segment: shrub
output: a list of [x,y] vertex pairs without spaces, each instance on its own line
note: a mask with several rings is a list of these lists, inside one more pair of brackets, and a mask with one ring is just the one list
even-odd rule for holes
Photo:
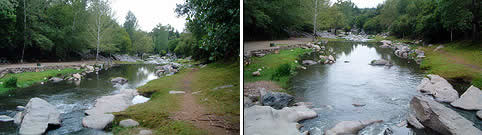
[[275,71],[275,72],[272,77],[272,80],[277,80],[281,77],[288,76],[291,74],[291,65],[289,64],[281,64]]
[[11,77],[5,80],[7,81],[4,82],[4,86],[7,88],[13,88],[17,87],[17,78],[15,77]]

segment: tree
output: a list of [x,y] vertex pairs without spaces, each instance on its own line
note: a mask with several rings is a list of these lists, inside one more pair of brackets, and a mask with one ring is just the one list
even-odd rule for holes
[[441,12],[441,18],[443,25],[443,26],[446,30],[450,31],[450,41],[453,41],[453,32],[456,31],[461,30],[459,31],[469,30],[470,28],[469,22],[471,21],[471,13],[468,9],[463,6],[467,4],[462,4],[463,2],[467,0],[442,0],[439,7]]
[[93,0],[91,4],[90,10],[91,14],[91,21],[89,25],[90,27],[90,33],[93,38],[95,38],[96,42],[96,63],[98,60],[99,51],[101,41],[106,31],[106,29],[108,29],[112,23],[111,21],[112,15],[108,0]]
[[124,25],[123,25],[129,35],[129,38],[130,36],[133,43],[136,40],[134,39],[133,39],[135,31],[138,29],[138,25],[137,18],[135,16],[133,12],[129,11],[128,10],[127,16],[126,14]]
[[162,51],[167,52],[168,50],[168,40],[170,35],[169,35],[171,31],[169,30],[173,27],[168,26],[164,26],[161,24],[157,24],[155,28],[153,28],[151,33],[154,44],[154,52],[157,53],[161,53]]
[[177,5],[176,13],[181,16],[187,16],[187,29],[194,34],[193,35],[198,42],[197,44],[199,53],[194,58],[202,59],[206,58],[210,61],[222,60],[223,59],[237,58],[239,55],[239,32],[240,27],[239,23],[240,17],[239,0],[226,0],[222,1],[216,0],[187,0],[185,4]]

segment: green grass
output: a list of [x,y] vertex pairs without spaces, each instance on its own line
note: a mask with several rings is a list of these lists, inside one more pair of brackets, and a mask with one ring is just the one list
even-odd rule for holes
[[[179,111],[182,100],[182,95],[167,94],[172,90],[182,91],[183,80],[193,69],[185,69],[174,75],[153,80],[149,82],[145,85],[138,88],[138,92],[146,94],[152,94],[151,98],[152,99],[145,103],[132,106],[123,112],[115,113],[116,117],[114,122],[113,131],[116,134],[131,134],[139,130],[135,128],[122,128],[117,126],[119,121],[128,118],[133,119],[139,122],[141,127],[152,129],[155,134],[175,134],[186,135],[207,134],[207,131],[197,128],[188,121],[176,121],[169,118],[175,112]],[[208,108],[211,112],[224,117],[233,124],[239,125],[239,90],[240,86],[239,81],[239,65],[236,61],[234,64],[218,63],[210,64],[203,68],[192,72],[192,76],[191,87],[193,92],[197,91],[201,91],[199,95],[196,96],[201,104]],[[232,87],[223,89],[213,90],[213,88],[224,85],[235,85]],[[204,97],[209,100],[204,101]]]
[[[16,77],[18,79],[17,82],[17,87],[23,88],[26,87],[30,86],[35,83],[47,81],[48,80],[44,78],[54,77],[53,76],[61,77],[76,73],[82,72],[84,70],[82,69],[79,70],[70,68],[65,68],[67,69],[57,70],[48,70],[41,72],[26,72],[15,74],[8,74],[3,77],[4,78],[0,78],[0,82],[4,82],[8,78],[12,77]],[[2,83],[2,85],[0,85],[0,93],[10,90],[15,88],[5,88]]]
[[[300,54],[301,55],[312,50],[308,49],[294,48],[296,49],[291,49],[294,51],[288,50],[281,50],[279,54],[269,54],[263,57],[252,57],[251,60],[251,64],[244,67],[244,72],[243,74],[245,83],[246,82],[252,82],[266,80],[272,80],[272,76],[276,73],[276,69],[277,69],[279,65],[286,64],[291,64],[295,66],[300,64],[294,62],[299,58]],[[274,80],[277,84],[284,88],[287,88],[289,79],[292,77],[290,76],[283,76],[278,79]],[[252,72],[254,72],[258,70],[258,69],[262,69],[261,74],[260,76],[252,76]]]
[[[229,124],[239,125],[240,121],[240,105],[239,107],[240,99],[240,93],[239,95],[240,86],[239,81],[240,83],[240,68],[239,63],[236,62],[232,63],[218,63],[210,64],[204,68],[201,69],[193,74],[194,78],[193,77],[192,85],[193,91],[201,91],[201,95],[198,97],[199,101],[209,107],[210,107],[211,112],[224,117],[231,123]],[[214,88],[227,85],[233,85],[233,87],[226,88],[222,89],[214,90]],[[204,100],[205,97],[209,100]]]
[[482,67],[482,49],[479,44],[474,44],[469,41],[461,41],[457,42],[454,42],[443,45],[446,47],[441,49],[446,52],[450,55],[448,56],[438,52],[431,51],[439,45],[435,45],[431,47],[427,47],[421,48],[425,51],[426,57],[421,64],[421,68],[427,69],[428,73],[432,74],[436,74],[448,79],[457,79],[470,80],[471,84],[479,88],[482,88],[482,71],[472,68],[469,66],[456,63],[448,57],[456,56],[463,59],[465,63]]

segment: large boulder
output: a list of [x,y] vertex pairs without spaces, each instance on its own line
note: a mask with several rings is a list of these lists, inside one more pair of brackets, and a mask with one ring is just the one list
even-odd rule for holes
[[55,106],[54,106],[50,104],[46,101],[42,99],[38,98],[32,98],[30,100],[26,106],[25,110],[22,114],[22,118],[23,118],[21,123],[20,126],[19,134],[24,135],[38,135],[43,134],[51,125],[51,128],[60,126],[61,122],[60,117],[60,112],[56,110]]
[[17,112],[13,119],[14,119],[14,123],[18,125],[20,125],[22,121],[23,117],[22,113],[24,112]]
[[127,120],[123,120],[119,122],[119,125],[123,127],[134,127],[139,125],[140,124],[136,121],[131,119],[125,119]]
[[425,95],[433,96],[437,101],[442,102],[447,102],[449,103],[454,101],[459,98],[458,97],[458,93],[447,80],[437,75],[436,75],[431,74],[427,75],[427,78],[423,78],[420,85],[417,86],[417,90],[424,94]]
[[85,111],[85,113],[89,116],[87,116],[82,119],[82,123],[84,127],[96,129],[103,129],[107,127],[113,120],[114,119],[114,115],[108,113],[118,112],[123,111],[129,107],[132,103],[132,99],[137,95],[137,91],[133,89],[123,89],[117,94],[109,96],[104,96],[96,100],[94,107],[90,109]]
[[262,105],[266,106],[270,106],[274,108],[275,109],[281,109],[288,106],[288,105],[294,98],[294,97],[288,94],[279,92],[274,92],[268,91],[266,94],[262,95],[261,96],[261,101]]
[[370,124],[382,122],[382,120],[364,120],[362,121],[344,121],[337,123],[334,127],[330,129],[325,132],[325,135],[331,135],[348,134],[356,134],[361,130],[367,126],[372,125]]
[[124,78],[120,77],[115,77],[117,78],[113,78],[111,81],[112,83],[117,84],[124,84],[128,82],[128,80]]
[[124,110],[129,107],[132,103],[131,100],[133,97],[132,95],[122,94],[115,94],[117,95],[105,96],[104,96],[96,100],[96,102],[93,108],[85,111],[85,113],[89,115],[100,114],[110,113],[115,112],[119,112]]
[[482,134],[482,131],[474,127],[474,123],[466,119],[453,110],[427,97],[419,96],[414,96],[410,102],[410,107],[411,111],[415,117],[423,126],[434,130],[441,134],[446,135],[462,135],[475,134],[479,135]]
[[100,130],[105,128],[110,124],[111,124],[114,119],[114,115],[110,114],[97,114],[95,115],[91,115],[87,116],[82,119],[82,125],[85,127],[89,128],[98,129]]
[[389,61],[382,59],[378,60],[372,60],[370,64],[373,65],[384,65],[389,64]]
[[467,110],[482,110],[482,91],[478,88],[474,86],[470,86],[462,96],[458,99],[451,103],[452,106],[460,108]]
[[303,60],[302,63],[304,65],[312,65],[317,64],[317,62],[312,60]]
[[313,118],[317,116],[316,112],[312,110],[305,106],[286,107],[280,110],[273,109],[272,107],[266,106],[260,106],[256,105],[245,109],[244,114],[244,130],[246,135],[257,135],[255,134],[264,135],[279,135],[283,134],[290,135],[301,134],[297,127],[298,123],[296,122],[303,120]]

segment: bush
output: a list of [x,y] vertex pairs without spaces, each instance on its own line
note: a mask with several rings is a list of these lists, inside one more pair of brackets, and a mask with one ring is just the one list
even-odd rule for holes
[[288,76],[291,74],[291,65],[289,64],[281,64],[275,71],[275,72],[272,77],[272,80],[277,80],[281,77]]
[[17,87],[17,78],[15,77],[11,77],[7,79],[6,80],[4,83],[4,87],[9,88],[13,88]]

